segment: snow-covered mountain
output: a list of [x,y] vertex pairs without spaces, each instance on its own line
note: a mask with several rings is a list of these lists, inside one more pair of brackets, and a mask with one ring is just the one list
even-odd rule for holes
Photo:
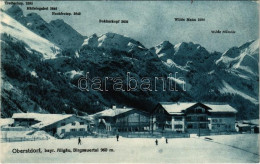
[[246,43],[239,47],[234,47],[223,53],[223,55],[216,62],[217,65],[224,68],[228,69],[242,75],[240,76],[244,78],[249,78],[245,76],[249,75],[247,74],[258,76],[259,60],[259,40],[257,40]]
[[38,51],[32,53],[38,53],[36,52],[42,53],[38,55],[43,55],[44,58],[55,58],[56,54],[60,52],[60,48],[46,39],[43,38],[33,32],[28,29],[11,17],[5,13],[1,11],[0,10],[1,20],[0,28],[1,30],[1,34],[5,33],[12,36],[13,37],[18,40],[23,40],[24,44],[25,42],[26,44],[27,51]]
[[30,13],[26,16],[23,15],[23,10],[19,7],[14,5],[7,10],[6,13],[15,19],[29,29],[44,38],[54,43],[59,47],[63,49],[77,49],[83,43],[84,37],[75,30],[69,25],[62,20],[59,19],[51,21],[52,22],[48,23],[39,16],[38,14],[34,13]]
[[90,48],[96,48],[100,50],[110,51],[122,51],[126,58],[127,57],[133,59],[139,59],[144,58],[151,57],[151,55],[154,57],[155,56],[149,53],[149,55],[146,54],[148,53],[147,48],[144,47],[140,42],[126,36],[114,33],[108,32],[108,33],[98,36],[94,34],[86,39],[84,41],[80,49],[82,50],[86,50]]
[[100,36],[98,36],[95,34],[84,40],[84,42],[82,46],[86,46],[85,45],[93,47],[101,47],[107,49],[115,49],[125,51],[132,51],[135,49],[146,49],[141,43],[130,38],[126,36],[121,35],[114,33],[107,33]]
[[165,41],[160,44],[152,48],[151,47],[151,51],[157,55],[164,63],[166,65],[170,67],[176,67],[181,69],[185,71],[192,70],[190,69],[202,71],[204,72],[209,70],[216,59],[220,57],[220,53],[215,52],[213,53],[209,53],[205,48],[198,44],[195,44],[191,42],[188,43],[184,42],[174,45],[172,45],[169,41]]
[[[258,70],[259,66],[259,40],[255,40],[244,44],[239,47],[233,47],[222,54],[218,52],[209,53],[205,48],[198,44],[191,43],[185,43],[185,42],[174,45],[167,41],[165,41],[149,50],[161,59],[163,64],[175,71],[176,71],[184,76],[186,80],[187,92],[198,101],[226,101],[241,109],[248,108],[253,110],[254,106],[259,106],[259,79],[259,74]],[[247,106],[246,104],[252,104]],[[258,112],[255,107],[255,111]]]
[[[20,8],[13,6],[6,12],[1,12],[1,47],[2,53],[1,60],[2,68],[1,72],[2,86],[2,117],[8,117],[14,112],[23,112],[30,111],[60,113],[64,112],[84,114],[97,112],[113,104],[134,107],[149,111],[160,101],[205,101],[226,102],[239,110],[238,118],[254,118],[258,116],[259,98],[258,90],[259,86],[258,57],[259,45],[258,40],[249,42],[239,47],[232,48],[223,53],[207,51],[204,47],[198,44],[184,42],[174,45],[167,40],[158,45],[149,49],[136,40],[126,36],[109,32],[99,36],[95,34],[86,38],[79,34],[62,20],[56,20],[46,23],[39,15],[32,13],[24,16]],[[107,81],[109,92],[99,92],[93,91],[83,92],[77,88],[79,78],[86,75],[88,71],[90,77],[126,77],[126,72],[131,72],[131,77],[135,77],[139,81],[144,77],[166,77],[171,73],[178,73],[178,77],[183,77],[186,88],[185,92],[181,88],[184,82],[174,77],[170,78],[177,82],[178,92],[167,92],[160,90],[153,92],[134,91],[130,92],[117,92],[112,90],[112,81]],[[153,89],[154,79],[151,79]],[[163,87],[160,83],[158,88]],[[68,45],[70,49],[65,49]]]
[[258,91],[259,87],[259,69],[258,71],[259,65],[259,40],[254,40],[256,41],[251,41],[246,43],[239,47],[234,47],[230,49],[223,53],[221,57],[215,62],[221,72],[223,71],[228,72],[228,76],[222,76],[221,86],[219,90],[221,93],[230,93],[238,95],[252,102],[252,103],[259,104],[259,100],[258,99],[259,95]]

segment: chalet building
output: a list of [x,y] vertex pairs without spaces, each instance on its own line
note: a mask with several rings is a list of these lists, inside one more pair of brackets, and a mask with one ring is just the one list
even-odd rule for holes
[[96,120],[97,120],[96,126],[97,128],[97,132],[101,133],[114,132],[116,131],[116,127],[115,127],[117,115],[118,115],[125,112],[132,110],[132,108],[118,108],[115,106],[111,107],[113,108],[106,109],[100,112],[96,113],[90,116]]
[[150,120],[150,114],[141,110],[133,109],[126,112],[119,114],[116,119],[116,126],[119,132],[132,132],[149,131],[150,129],[150,123],[149,118]]
[[254,119],[252,120],[243,120],[236,122],[236,131],[242,133],[259,133],[259,119]]
[[204,104],[207,106],[211,109],[209,115],[209,127],[210,131],[214,133],[225,132],[234,132],[236,131],[235,127],[236,117],[237,110],[230,106],[231,105],[223,104]]
[[170,131],[182,133],[199,134],[209,134],[210,132],[231,131],[235,131],[235,114],[238,112],[233,108],[226,104],[207,104],[192,102],[187,103],[185,102],[171,103],[173,102],[159,102],[153,111],[151,117],[151,122],[150,124],[152,131]]
[[203,104],[199,103],[197,103],[193,105],[184,110],[185,115],[185,119],[186,123],[185,124],[186,130],[187,132],[192,134],[195,133],[200,135],[201,134],[209,134],[210,130],[208,124],[209,126],[209,119],[208,121],[210,111],[211,109]]
[[144,131],[148,131],[150,122],[149,121],[150,116],[149,113],[139,110],[132,108],[125,108],[127,107],[122,108],[118,108],[114,105],[113,107],[97,113],[92,116],[98,121],[97,125],[98,129],[97,131],[101,133],[114,132],[129,132]]
[[236,126],[237,131],[241,133],[251,133],[251,126],[248,124],[241,123],[237,123]]
[[35,131],[39,130],[43,130],[52,135],[56,137],[57,137],[61,138],[69,136],[79,136],[86,135],[88,132],[88,127],[89,121],[80,117],[74,115],[68,114],[50,114],[30,113],[14,113],[12,117],[14,120],[14,126],[22,126],[29,127],[35,130]]

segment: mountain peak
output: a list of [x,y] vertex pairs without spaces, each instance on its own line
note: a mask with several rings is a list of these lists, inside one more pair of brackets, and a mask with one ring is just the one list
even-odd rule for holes
[[61,19],[54,20],[49,23],[46,22],[41,16],[36,13],[30,13],[25,16],[24,17],[22,9],[18,6],[13,6],[6,10],[7,14],[12,17],[23,25],[28,28],[35,33],[59,46],[60,48],[67,49],[76,49],[82,45],[84,38],[84,37],[75,30],[68,24],[66,23]]
[[165,47],[172,47],[174,45],[168,41],[164,41],[162,42],[158,45],[156,46]]
[[28,15],[26,16],[29,22],[30,21],[39,22],[40,21],[46,23],[42,18],[41,16],[36,13],[28,13],[30,14],[26,14]]
[[196,44],[192,42],[182,42],[180,43],[175,45],[174,48],[177,54],[181,54],[187,52],[192,52],[192,54],[197,52],[202,53],[208,53],[208,51],[203,47],[199,44]]
[[23,15],[23,11],[22,10],[19,6],[15,5],[12,6],[8,9],[5,11],[9,14],[12,14],[10,13],[16,14]]
[[22,9],[18,6],[16,5],[14,5],[12,6],[4,12],[8,13],[7,14],[16,19],[18,18],[21,19],[19,18],[24,17]]
[[50,21],[50,24],[58,25],[62,25],[66,24],[67,25],[67,23],[65,23],[63,19],[58,19]]
[[172,53],[173,55],[174,51],[174,47],[173,44],[172,44],[168,41],[164,41],[162,42],[158,45],[154,47],[155,52],[157,55],[163,53]]
[[129,37],[115,33],[109,32],[106,33],[99,36],[98,36],[95,34],[84,40],[84,42],[82,46],[89,45],[87,46],[98,47],[102,47],[108,49],[114,49],[128,51],[132,50],[132,49],[137,47],[142,49],[146,49],[145,48],[140,42],[133,39]]
[[244,44],[239,47],[233,47],[228,50],[222,54],[221,58],[216,61],[216,63],[219,67],[224,68],[232,69],[234,70],[238,70],[242,71],[239,73],[245,73],[247,76],[249,72],[249,74],[256,75],[258,76],[258,72],[259,54],[259,40],[253,40],[255,41],[250,41]]

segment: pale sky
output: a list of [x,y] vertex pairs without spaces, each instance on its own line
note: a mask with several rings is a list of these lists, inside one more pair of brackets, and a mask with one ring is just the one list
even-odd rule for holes
[[[51,11],[33,11],[39,14],[48,22],[55,19],[62,19],[83,35],[89,36],[95,33],[99,35],[109,32],[119,33],[130,37],[139,41],[148,48],[157,45],[163,41],[167,40],[174,44],[181,42],[192,42],[200,44],[210,51],[218,51],[223,52],[234,46],[239,46],[248,41],[257,39],[259,35],[258,3],[254,2],[232,1],[198,1],[194,0],[192,4],[188,1],[114,1],[66,1],[60,2],[51,1],[33,2],[35,7],[58,7],[58,11],[67,12],[79,11],[83,14],[80,16],[55,16],[51,15]],[[127,24],[109,24],[99,23],[99,19],[125,19],[130,22]],[[178,17],[187,18],[205,18],[206,22],[177,22],[173,19]],[[212,34],[210,30],[235,30],[236,34]],[[25,4],[22,8],[27,15],[31,11],[25,11]]]

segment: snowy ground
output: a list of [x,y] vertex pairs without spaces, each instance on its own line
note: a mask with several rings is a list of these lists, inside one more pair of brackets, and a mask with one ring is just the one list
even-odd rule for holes
[[[165,139],[159,139],[159,145],[155,146],[155,139],[125,138],[120,137],[118,143],[115,138],[105,138],[101,139],[93,138],[82,138],[82,145],[77,146],[77,139],[71,139],[61,140],[53,139],[53,140],[17,142],[7,143],[1,143],[2,152],[1,159],[2,162],[20,162],[18,163],[27,162],[43,162],[47,163],[60,162],[66,163],[71,162],[75,163],[96,162],[108,163],[113,162],[123,162],[132,163],[136,162],[143,163],[170,163],[183,162],[194,163],[192,162],[201,163],[209,162],[220,163],[224,162],[229,163],[233,162],[240,163],[259,163],[258,142],[258,135],[254,134],[237,134],[239,135],[219,136],[208,136],[214,140],[209,141],[205,140],[205,137],[197,138],[183,138],[169,139],[167,144],[165,143]],[[16,154],[12,153],[12,150],[17,148],[22,149],[41,148],[42,153],[27,154],[23,153]],[[57,148],[69,149],[73,151],[74,148],[83,149],[99,149],[99,152],[67,152],[68,153],[57,152]],[[101,152],[102,148],[114,149],[114,152]],[[44,149],[55,149],[53,153],[44,152]]]

